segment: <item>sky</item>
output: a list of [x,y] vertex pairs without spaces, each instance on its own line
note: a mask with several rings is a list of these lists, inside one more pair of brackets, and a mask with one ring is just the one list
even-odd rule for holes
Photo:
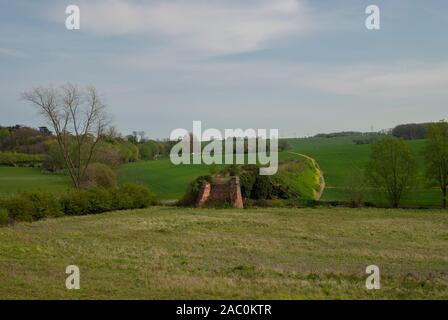
[[[134,131],[145,131],[149,138],[165,138],[176,128],[192,130],[192,120],[201,120],[204,128],[278,129],[281,137],[302,137],[319,133],[349,130],[364,131],[387,129],[401,123],[436,121],[448,118],[448,2],[444,0],[417,1],[377,0],[156,0],[152,1],[98,0],[14,0],[0,0],[0,125],[22,124],[32,126],[46,124],[33,107],[20,99],[20,93],[39,85],[57,86],[70,82],[81,86],[94,85],[100,93],[114,119],[114,124],[124,135]],[[66,7],[73,4],[80,8],[81,30],[66,30]],[[369,30],[365,27],[366,9],[371,4],[380,8],[380,30]]]

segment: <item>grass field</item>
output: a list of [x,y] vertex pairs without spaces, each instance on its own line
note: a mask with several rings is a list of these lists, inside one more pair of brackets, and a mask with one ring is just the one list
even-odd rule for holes
[[63,192],[70,188],[69,185],[69,180],[67,176],[60,174],[43,173],[40,169],[36,168],[4,167],[0,166],[0,194],[8,194],[19,191],[41,191],[43,190],[51,192]]
[[[248,209],[244,210],[182,209],[167,207],[154,207],[149,209],[53,219],[31,223],[20,223],[10,227],[0,228],[0,299],[9,298],[47,299],[52,298],[128,299],[177,298],[193,299],[226,298],[277,298],[281,299],[330,298],[378,299],[383,298],[448,299],[448,214],[437,210],[333,209]],[[372,264],[379,266],[381,273],[381,289],[369,291],[365,287],[365,267]],[[65,286],[65,267],[72,264],[78,265],[81,275],[81,290],[67,290]]]

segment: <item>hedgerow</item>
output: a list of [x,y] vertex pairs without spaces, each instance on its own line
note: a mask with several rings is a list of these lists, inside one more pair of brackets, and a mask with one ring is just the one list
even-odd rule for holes
[[50,193],[40,192],[21,192],[11,196],[0,199],[0,226],[11,222],[22,221],[31,222],[50,217],[56,217],[66,215],[79,215],[96,214],[116,210],[145,208],[158,203],[156,196],[145,186],[133,184],[129,184],[116,188],[108,188],[98,187],[87,189],[77,190],[73,190],[61,195],[57,196]]
[[0,165],[9,166],[37,166],[41,164],[45,160],[46,156],[39,154],[29,154],[10,152],[0,152]]

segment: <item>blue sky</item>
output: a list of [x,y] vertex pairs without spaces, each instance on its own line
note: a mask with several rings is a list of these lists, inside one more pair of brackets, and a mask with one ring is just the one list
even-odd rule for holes
[[[167,137],[174,128],[191,128],[193,120],[201,120],[205,128],[278,128],[281,136],[302,136],[331,131],[385,129],[400,123],[432,121],[448,118],[448,44],[446,33],[448,26],[448,3],[442,0],[414,1],[250,0],[196,0],[128,1],[123,0],[17,1],[0,0],[0,125],[19,124],[37,126],[43,123],[33,108],[19,99],[20,93],[36,85],[58,85],[68,81],[82,85],[94,84],[103,96],[119,130],[124,133],[143,130],[151,137]],[[81,11],[81,30],[68,31],[65,27],[65,6],[77,4]],[[381,13],[381,31],[370,31],[365,28],[365,8],[372,4],[379,6]]]

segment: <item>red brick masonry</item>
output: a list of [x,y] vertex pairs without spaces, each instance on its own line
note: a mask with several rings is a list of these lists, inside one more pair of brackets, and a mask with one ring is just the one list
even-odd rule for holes
[[218,203],[228,203],[232,204],[236,208],[243,208],[243,203],[240,186],[239,177],[234,176],[227,178],[215,178],[215,181],[211,184],[205,180],[198,195],[196,203],[196,207],[202,207],[207,201],[211,200]]

